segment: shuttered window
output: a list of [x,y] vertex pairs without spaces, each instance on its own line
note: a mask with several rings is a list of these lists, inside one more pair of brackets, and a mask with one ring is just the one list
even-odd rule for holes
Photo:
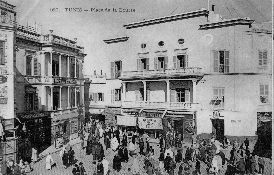
[[187,68],[188,66],[188,56],[186,55],[176,55],[178,56],[173,56],[173,67],[174,69],[181,68]]
[[214,72],[223,73],[229,73],[229,51],[215,51],[214,49],[213,54],[213,70]]
[[111,78],[115,78],[115,79],[119,77],[121,75],[122,67],[122,61],[114,61],[116,62],[111,62]]
[[148,88],[146,91],[146,101],[150,101],[150,90]]
[[155,57],[154,60],[154,70],[163,70],[168,69],[168,57]]
[[145,71],[149,70],[149,58],[143,58],[141,59],[137,59],[137,70],[140,71]]
[[269,99],[269,85],[260,85],[260,99],[261,103],[268,103]]
[[29,54],[26,58],[26,75],[32,75],[32,56],[30,55]]
[[113,104],[115,100],[115,89],[111,89],[111,103]]
[[224,89],[226,88],[215,88],[214,86],[213,91],[213,97],[212,104],[214,105],[214,109],[224,109]]
[[34,75],[41,75],[41,65],[38,61],[38,59],[35,55],[34,59],[34,63],[33,61],[34,67]]
[[115,89],[115,101],[121,101],[121,89]]
[[265,51],[259,50],[259,66],[266,66],[267,64],[267,51],[263,50]]
[[0,65],[5,65],[5,51],[4,53],[5,46],[4,41],[0,41]]

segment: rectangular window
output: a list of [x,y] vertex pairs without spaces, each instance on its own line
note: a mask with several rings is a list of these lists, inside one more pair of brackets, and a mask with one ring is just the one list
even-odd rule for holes
[[121,101],[121,89],[115,89],[115,101]]
[[32,56],[28,55],[26,58],[26,75],[30,75],[31,77],[32,73]]
[[5,60],[4,47],[4,41],[0,41],[0,65],[5,65]]
[[111,62],[111,78],[115,78],[116,79],[121,75],[122,67],[122,61],[114,61],[116,62]]
[[173,91],[171,98],[177,97],[176,98],[176,99],[171,101],[176,102],[190,102],[190,91],[189,89],[181,88],[176,88],[175,91],[173,89],[174,93]]
[[269,99],[269,85],[260,85],[260,99],[261,103],[268,103]]
[[177,65],[178,68],[184,68],[188,67],[188,63],[187,56],[185,55],[178,55],[177,58],[177,60],[176,60],[178,64]]
[[104,101],[104,94],[102,93],[98,93],[97,98],[98,96],[98,101]]
[[223,73],[229,73],[229,51],[213,51],[214,64],[214,68],[213,70],[214,72]]
[[149,70],[149,58],[144,58],[142,59],[137,59],[137,69],[138,71],[142,71]]
[[267,52],[265,49],[264,51],[260,50],[259,51],[259,66],[267,66]]
[[214,109],[224,109],[224,89],[226,88],[213,88],[213,96],[212,103],[214,107]]
[[52,64],[52,75],[55,76],[59,76],[59,61],[56,57],[55,60],[53,57]]
[[33,111],[34,109],[34,93],[26,93],[26,111]]
[[168,57],[155,57],[154,60],[154,70],[164,70],[168,68]]

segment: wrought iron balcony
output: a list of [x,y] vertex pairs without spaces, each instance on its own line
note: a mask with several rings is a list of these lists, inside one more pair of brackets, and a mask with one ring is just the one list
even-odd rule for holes
[[170,78],[175,77],[194,76],[201,76],[203,75],[201,71],[202,68],[194,67],[189,67],[187,68],[173,69],[157,70],[139,71],[122,71],[120,77],[118,78],[123,80],[130,79],[142,79],[159,78]]
[[122,107],[127,108],[145,108],[143,107],[149,108],[166,109],[164,108],[173,109],[188,109],[188,110],[192,109],[196,109],[198,107],[198,103],[194,103],[180,102],[160,102],[142,101],[123,101],[122,103]]
[[[82,82],[80,81],[84,81],[84,79],[74,78],[64,77],[40,76],[24,76],[24,80],[23,81],[24,83],[33,84],[65,84],[76,84],[78,85]],[[22,82],[21,78],[17,78],[18,83],[19,82]]]

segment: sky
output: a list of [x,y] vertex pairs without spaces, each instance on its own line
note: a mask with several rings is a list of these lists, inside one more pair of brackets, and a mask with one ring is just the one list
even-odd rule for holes
[[[225,18],[245,17],[249,17],[257,22],[267,22],[272,20],[272,0],[7,0],[8,3],[16,6],[17,18],[17,22],[21,25],[28,26],[34,26],[36,23],[41,30],[43,34],[48,34],[49,30],[53,30],[53,34],[66,38],[71,39],[77,38],[78,45],[83,46],[87,55],[85,59],[84,71],[85,75],[91,75],[95,69],[100,73],[101,65],[105,64],[104,56],[107,51],[103,49],[105,44],[103,40],[117,37],[126,36],[126,30],[122,25],[134,22],[141,21],[145,19],[150,19],[197,10],[201,8],[208,8],[208,1],[210,6],[215,4],[215,13],[218,13]],[[130,10],[135,12],[113,12],[113,8],[117,9],[121,8]],[[79,8],[74,10],[69,8]],[[83,10],[79,12],[76,10]]]

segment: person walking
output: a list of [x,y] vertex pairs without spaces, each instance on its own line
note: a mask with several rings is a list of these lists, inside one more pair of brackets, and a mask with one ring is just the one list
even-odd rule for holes
[[74,155],[75,153],[71,146],[70,147],[70,148],[68,152],[68,165],[70,166],[74,164]]
[[86,170],[85,169],[82,162],[80,162],[79,165],[79,173],[80,171],[79,175],[85,175]]
[[103,170],[104,174],[105,175],[107,175],[109,170],[108,165],[109,167],[109,162],[107,161],[105,157],[104,156],[102,161],[104,172]]
[[97,165],[97,175],[104,175],[104,168],[102,163],[100,159]]
[[264,174],[264,168],[265,162],[263,158],[261,157],[258,158],[259,174]]
[[52,157],[50,153],[49,152],[46,158],[46,168],[47,170],[51,170],[53,163],[54,162]]
[[245,146],[245,149],[248,150],[249,148],[249,139],[247,137],[244,142]]
[[62,157],[62,161],[65,169],[69,167],[69,156],[66,150],[65,149]]
[[37,162],[38,158],[37,153],[37,148],[36,150],[33,146],[32,150],[32,154],[31,159],[33,163]]

